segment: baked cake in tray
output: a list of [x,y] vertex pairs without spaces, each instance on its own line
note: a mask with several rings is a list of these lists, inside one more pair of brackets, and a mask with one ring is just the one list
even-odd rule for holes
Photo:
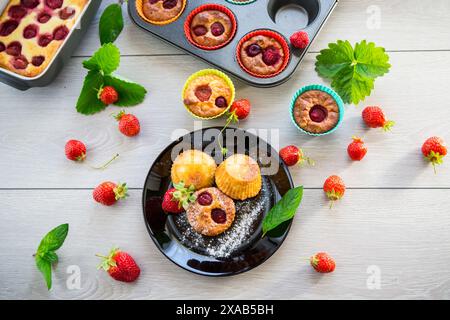
[[21,75],[28,77],[34,77],[40,75],[52,61],[58,50],[74,26],[83,10],[90,0],[10,0],[0,17],[0,67]]

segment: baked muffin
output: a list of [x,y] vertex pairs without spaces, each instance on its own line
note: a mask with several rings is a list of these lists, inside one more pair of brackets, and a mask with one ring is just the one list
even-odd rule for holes
[[173,164],[171,170],[171,179],[174,184],[182,182],[187,186],[193,185],[196,190],[203,188],[212,186],[214,182],[214,177],[217,166],[213,158],[207,154],[199,150],[191,149],[192,150],[187,150],[178,155]]
[[224,77],[217,74],[210,73],[207,73],[195,76],[186,84],[183,95],[185,105],[191,113],[201,118],[211,118],[216,117],[226,112],[233,100],[234,90],[225,79]]
[[201,189],[195,192],[196,201],[189,205],[186,211],[187,217],[190,224],[195,231],[206,236],[215,236],[220,234],[227,230],[233,223],[235,216],[235,206],[233,200],[228,197],[215,187]]
[[217,187],[228,196],[234,199],[243,200],[256,196],[261,191],[262,181],[260,168],[256,161],[247,155],[239,154],[234,154],[220,164],[216,171],[215,178]]
[[142,11],[145,17],[152,22],[159,23],[170,22],[178,17],[182,12],[185,6],[185,0],[142,0]]
[[245,37],[238,46],[239,63],[244,70],[249,73],[256,76],[274,76],[283,70],[286,66],[286,62],[289,56],[289,52],[285,52],[287,45],[281,43],[282,39],[281,37],[272,32],[255,31],[253,36]]
[[197,45],[201,47],[210,48],[221,46],[226,44],[231,39],[234,32],[234,26],[230,17],[224,12],[217,10],[205,10],[195,14],[190,23],[190,33],[192,41]]
[[293,110],[294,121],[297,123],[299,127],[308,132],[318,134],[327,132],[333,129],[339,123],[339,106],[333,97],[329,94],[320,90],[308,90],[298,96],[295,102]]
[[36,77],[44,72],[74,27],[84,8],[87,4],[89,0],[29,0],[25,1],[17,0],[10,0],[4,10],[0,17],[0,67],[26,77]]

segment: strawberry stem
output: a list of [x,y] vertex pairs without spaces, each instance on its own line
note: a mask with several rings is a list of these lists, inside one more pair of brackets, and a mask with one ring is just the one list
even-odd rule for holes
[[230,113],[229,114],[225,125],[221,130],[217,138],[218,145],[221,150],[221,152],[225,157],[228,152],[228,149],[223,147],[220,138],[223,137],[223,133],[226,128],[233,122],[238,122],[237,117],[234,111]]
[[94,169],[101,170],[106,169],[113,161],[119,157],[119,156],[118,152],[114,157],[104,164],[100,166],[96,167],[97,166],[92,166],[90,167]]

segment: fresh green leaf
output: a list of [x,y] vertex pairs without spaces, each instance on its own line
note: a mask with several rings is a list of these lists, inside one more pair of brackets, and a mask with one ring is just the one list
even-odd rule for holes
[[291,219],[295,216],[297,209],[301,202],[303,194],[303,185],[289,190],[282,198],[282,199],[275,204],[265,217],[263,221],[262,227],[263,231],[263,236],[269,231],[274,229],[282,223]]
[[87,115],[96,113],[105,109],[106,105],[101,102],[98,98],[98,90],[103,86],[104,82],[104,78],[100,71],[89,71],[84,81],[83,87],[77,102],[76,107],[77,111],[83,114]]
[[119,66],[120,62],[120,52],[118,48],[112,43],[108,43],[99,48],[90,59],[83,61],[83,66],[87,69],[93,71],[100,71],[106,75],[110,74],[116,70]]
[[115,104],[115,105],[124,107],[136,105],[142,103],[144,99],[147,92],[145,88],[138,84],[131,81],[125,79],[117,75],[108,75],[104,77],[104,86],[113,86],[117,91],[119,96],[119,100]]
[[42,274],[46,283],[48,290],[50,290],[52,285],[52,279],[51,262],[47,260],[42,258],[38,255],[36,255],[35,259],[37,267]]
[[121,5],[116,3],[117,4],[112,4],[107,7],[102,14],[99,25],[99,31],[100,41],[102,45],[106,43],[113,43],[118,37],[123,30],[124,24]]
[[371,92],[374,87],[374,82],[376,78],[384,75],[390,70],[389,58],[384,49],[380,47],[376,47],[373,42],[368,42],[364,40],[352,47],[348,41],[339,40],[335,43],[330,43],[327,49],[322,50],[317,57],[316,66],[316,70],[321,77],[327,78],[332,81],[331,85],[342,98],[344,102],[356,104],[365,99]]
[[54,251],[58,250],[63,244],[67,236],[69,228],[69,224],[63,224],[53,229],[47,233],[41,241],[35,255],[35,259],[36,265],[42,274],[47,285],[48,290],[50,290],[52,285],[52,274],[51,269],[52,265],[58,261],[58,256]]
[[66,237],[67,236],[69,227],[68,224],[63,224],[51,230],[42,240],[38,248],[38,254],[43,253],[45,253],[49,251],[54,251],[60,248],[64,242]]

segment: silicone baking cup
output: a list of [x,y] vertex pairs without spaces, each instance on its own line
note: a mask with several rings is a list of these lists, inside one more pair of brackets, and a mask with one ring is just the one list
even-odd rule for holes
[[185,9],[187,2],[187,0],[182,0],[182,8],[178,14],[174,17],[170,19],[162,21],[157,21],[151,20],[145,16],[144,12],[143,11],[143,1],[145,0],[136,0],[136,9],[140,17],[147,22],[156,25],[166,25],[171,23],[175,21],[181,16]]
[[[237,27],[237,22],[235,17],[232,11],[226,7],[222,5],[214,4],[206,4],[198,7],[191,12],[186,19],[184,25],[184,32],[187,39],[191,44],[201,49],[206,50],[216,50],[221,48],[225,46],[231,42],[234,37],[236,33]],[[191,30],[191,23],[194,17],[199,13],[208,10],[215,10],[220,11],[226,14],[230,18],[232,25],[232,32],[228,40],[220,45],[214,46],[209,46],[211,47],[201,45],[194,41],[192,37]]]
[[218,76],[225,80],[225,81],[231,90],[231,98],[228,105],[223,112],[215,116],[211,117],[201,117],[195,114],[183,103],[186,110],[194,117],[203,120],[208,120],[217,118],[221,116],[227,112],[231,106],[234,101],[235,97],[235,88],[233,83],[229,77],[221,71],[214,69],[203,69],[191,75],[186,81],[183,88],[182,93],[182,101],[184,98],[185,92],[190,82],[195,79],[202,76],[213,74]]
[[[274,31],[270,30],[255,30],[245,35],[239,42],[236,49],[236,58],[240,66],[244,71],[253,76],[259,78],[270,78],[282,73],[289,63],[290,59],[290,49],[288,43],[284,37],[280,34]],[[283,50],[284,54],[284,59],[282,67],[276,73],[264,75],[255,73],[245,67],[241,60],[241,52],[243,44],[244,43],[251,38],[258,35],[262,35],[273,38],[279,42]]]
[[[297,91],[294,95],[291,101],[290,110],[290,114],[291,120],[296,127],[302,132],[309,135],[314,136],[321,136],[329,134],[333,132],[338,128],[342,121],[344,114],[344,103],[340,96],[332,89],[322,85],[313,84],[315,85],[309,85],[302,88]],[[298,97],[305,92],[309,91],[311,90],[319,90],[324,92],[330,95],[336,102],[338,106],[339,110],[339,117],[338,122],[334,128],[326,132],[322,133],[312,133],[305,130],[300,127],[295,120],[294,115],[294,109],[295,103]]]
[[227,2],[237,5],[244,5],[252,3],[256,1],[258,0],[250,0],[244,1],[246,0],[240,1],[226,0]]

